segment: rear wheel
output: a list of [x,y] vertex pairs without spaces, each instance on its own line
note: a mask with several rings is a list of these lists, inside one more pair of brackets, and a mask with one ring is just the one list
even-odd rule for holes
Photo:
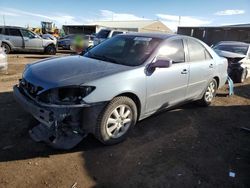
[[49,55],[55,55],[56,53],[56,47],[54,45],[50,45],[45,48],[45,53]]
[[203,96],[202,99],[199,100],[198,103],[203,106],[209,106],[211,103],[216,94],[217,88],[217,81],[214,79],[210,82],[209,83]]
[[3,47],[5,53],[8,54],[11,52],[11,49],[9,45],[5,43],[2,43],[2,47]]
[[96,132],[95,134],[96,138],[100,140],[103,144],[110,145],[115,144],[121,142],[126,139],[130,129],[136,124],[137,118],[137,109],[135,104],[132,99],[122,96],[121,97],[117,97],[112,100],[100,115],[96,128]]

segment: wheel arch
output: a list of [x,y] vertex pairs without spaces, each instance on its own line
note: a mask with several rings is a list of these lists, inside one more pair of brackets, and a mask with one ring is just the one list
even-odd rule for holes
[[216,76],[212,78],[215,79],[217,83],[217,90],[219,88],[220,80],[218,76]]
[[139,119],[141,112],[141,102],[138,96],[135,94],[131,92],[124,92],[126,93],[122,93],[114,97],[125,96],[133,100],[136,105],[137,109],[138,117],[137,115],[137,120]]
[[46,49],[48,46],[52,46],[56,47],[56,45],[52,42],[47,44],[46,45],[44,48]]
[[14,49],[13,48],[11,44],[5,41],[4,42],[3,40],[1,45],[5,44],[9,46],[10,50]]

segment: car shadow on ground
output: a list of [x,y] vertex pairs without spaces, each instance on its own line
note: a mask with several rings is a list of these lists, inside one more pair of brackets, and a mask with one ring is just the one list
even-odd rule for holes
[[[245,187],[250,186],[249,179],[250,175],[249,171],[250,165],[249,154],[250,137],[248,133],[239,128],[248,125],[250,120],[249,111],[250,105],[230,106],[212,106],[208,108],[202,108],[192,104],[185,105],[173,110],[155,115],[140,122],[132,131],[128,139],[123,143],[112,146],[104,146],[90,135],[85,139],[76,147],[69,151],[54,150],[42,143],[36,143],[29,138],[28,131],[35,123],[34,119],[21,108],[14,100],[10,91],[5,93],[0,93],[0,162],[28,159],[39,157],[48,157],[59,154],[77,152],[82,152],[83,167],[87,170],[89,175],[96,183],[96,187],[192,187],[201,185],[211,187],[218,187],[222,185],[225,187],[237,186],[235,187]],[[228,176],[229,170],[235,170],[238,174],[236,181],[231,181]],[[250,91],[250,85],[243,85],[244,89]],[[235,91],[237,95],[241,90],[240,85]]]

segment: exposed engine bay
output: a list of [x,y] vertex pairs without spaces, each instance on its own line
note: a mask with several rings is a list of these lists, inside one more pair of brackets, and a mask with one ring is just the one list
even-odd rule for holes
[[247,77],[248,71],[246,67],[242,66],[242,64],[241,60],[245,58],[245,55],[240,54],[226,51],[216,50],[215,50],[218,55],[227,59],[228,61],[228,76],[236,83],[240,83],[244,82],[245,78]]

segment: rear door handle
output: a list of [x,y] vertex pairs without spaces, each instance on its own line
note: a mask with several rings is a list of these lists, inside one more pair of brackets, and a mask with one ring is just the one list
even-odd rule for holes
[[187,69],[183,69],[181,73],[182,74],[187,74],[188,73]]

